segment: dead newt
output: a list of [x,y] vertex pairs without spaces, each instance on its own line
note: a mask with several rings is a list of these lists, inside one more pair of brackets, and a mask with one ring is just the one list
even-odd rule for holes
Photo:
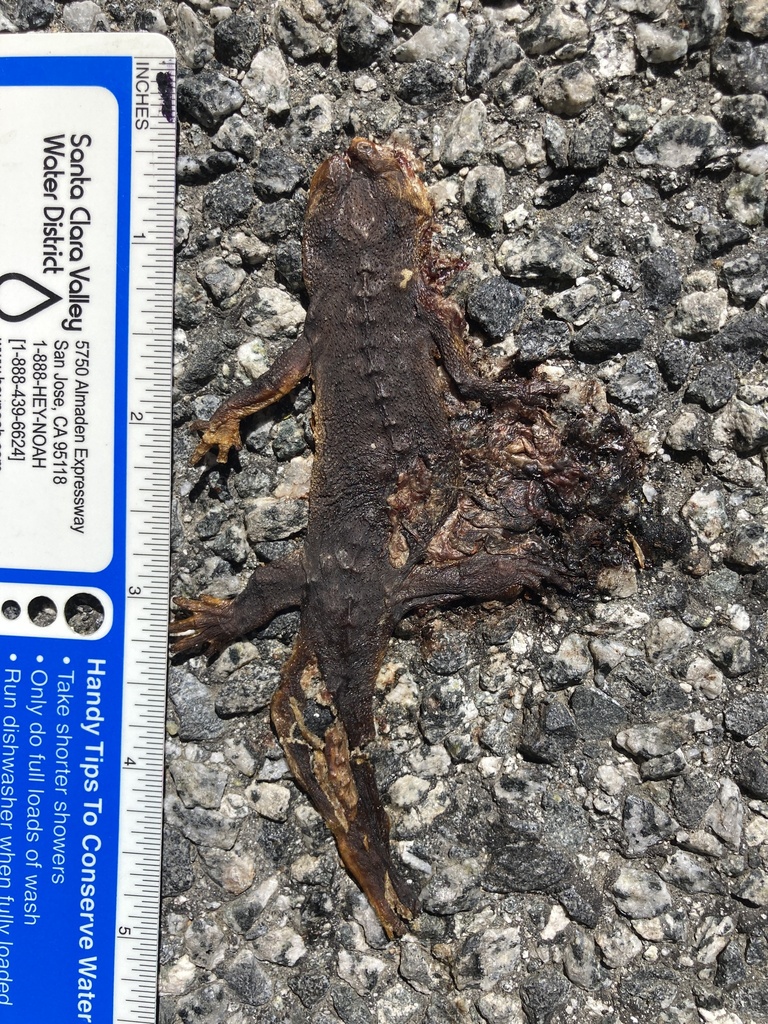
[[[314,450],[308,527],[302,554],[258,567],[234,599],[176,599],[185,615],[171,623],[174,653],[218,652],[236,639],[257,631],[283,610],[300,608],[301,628],[271,706],[273,724],[293,774],[331,830],[345,866],[370,901],[389,937],[402,935],[418,911],[417,893],[391,855],[389,824],[366,748],[374,736],[374,686],[388,643],[399,620],[416,609],[463,600],[511,599],[546,585],[569,589],[577,575],[585,576],[583,552],[596,549],[595,512],[585,513],[591,495],[609,493],[608,478],[629,480],[633,456],[624,430],[606,414],[592,429],[573,419],[567,448],[544,410],[565,389],[538,378],[491,379],[477,374],[465,348],[465,317],[442,290],[448,264],[433,250],[434,210],[411,153],[356,137],[346,151],[323,162],[311,180],[303,239],[303,272],[310,303],[302,335],[249,388],[225,401],[202,430],[195,461],[214,451],[221,464],[241,445],[241,421],[282,398],[308,376],[314,387]],[[467,403],[476,411],[467,431],[455,429],[455,408]],[[568,550],[556,528],[565,518],[577,539]]]

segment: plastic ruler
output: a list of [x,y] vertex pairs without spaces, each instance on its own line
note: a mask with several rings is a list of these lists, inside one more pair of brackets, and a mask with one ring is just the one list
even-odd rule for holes
[[174,194],[176,134],[173,49],[163,37],[149,34],[0,36],[0,921],[0,1019],[19,1024],[50,1020],[89,1024],[155,1022],[161,847],[168,591]]

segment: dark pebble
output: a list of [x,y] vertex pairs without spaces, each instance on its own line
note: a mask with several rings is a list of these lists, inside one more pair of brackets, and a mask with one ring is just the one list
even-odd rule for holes
[[237,158],[232,152],[212,150],[202,154],[181,154],[177,161],[177,180],[184,184],[200,184],[209,182],[214,180],[223,174],[233,170],[237,165]]
[[214,31],[214,45],[216,57],[223,65],[246,71],[249,67],[260,42],[260,26],[257,18],[249,14],[236,13],[218,24]]
[[646,307],[653,310],[664,310],[680,298],[682,287],[682,276],[678,268],[677,255],[670,247],[658,250],[640,263],[640,274],[643,287]]
[[752,692],[733,700],[727,705],[724,716],[725,728],[738,739],[744,739],[763,729],[768,723],[768,695],[758,692]]
[[571,349],[578,358],[591,362],[600,362],[622,352],[631,352],[639,349],[650,331],[650,323],[633,310],[616,310],[602,315],[583,328],[571,340]]
[[275,253],[275,265],[277,277],[293,294],[301,293],[303,286],[302,254],[300,241],[294,239],[286,241],[277,246]]
[[700,368],[686,390],[686,399],[700,404],[709,411],[714,411],[722,407],[735,394],[738,387],[738,379],[727,364],[722,362],[709,362]]
[[361,997],[354,992],[348,985],[337,983],[331,987],[331,997],[334,1009],[344,1024],[375,1024],[375,1018]]
[[561,321],[547,320],[536,320],[525,323],[518,334],[516,339],[518,351],[515,359],[521,364],[538,364],[550,359],[559,357],[567,354],[569,350],[571,334],[568,324]]
[[40,31],[49,25],[53,18],[56,10],[55,4],[50,0],[19,0],[16,11],[15,24],[23,31]]
[[497,340],[502,339],[513,330],[519,321],[525,301],[525,293],[522,288],[500,276],[493,276],[485,279],[473,288],[467,302],[467,312],[470,319],[490,337]]
[[735,246],[743,244],[750,240],[751,234],[747,227],[733,220],[726,220],[714,219],[701,225],[698,232],[698,244],[696,250],[696,258],[702,262],[708,261],[731,251]]
[[236,84],[230,79],[214,71],[202,71],[196,74],[180,74],[178,86],[178,113],[181,120],[200,124],[206,131],[214,132],[228,116],[240,109],[244,102],[244,96]]
[[203,201],[203,209],[207,223],[227,229],[246,218],[255,201],[253,185],[245,174],[236,171],[222,176],[206,190]]
[[554,968],[545,968],[525,979],[520,987],[520,996],[522,1005],[528,1024],[549,1024],[565,1003],[570,990],[570,984],[563,974]]
[[768,120],[768,100],[760,94],[753,95],[740,95],[732,97],[725,97],[721,104],[722,125],[730,132],[738,136],[749,146],[756,146],[766,142],[766,120]]
[[640,967],[623,975],[619,987],[620,1000],[628,1018],[643,1021],[655,1021],[660,1019],[660,1012],[676,1005],[679,979],[671,969],[656,964],[651,967]]
[[568,174],[548,182],[535,197],[534,204],[543,209],[554,209],[571,199],[578,191],[585,179],[584,175],[576,174]]
[[524,757],[554,765],[562,763],[568,756],[575,746],[577,735],[576,723],[567,705],[558,697],[548,694],[533,698],[530,694],[526,698],[519,745],[519,751]]
[[578,734],[581,738],[591,740],[613,738],[626,722],[628,714],[621,705],[595,686],[582,686],[575,689],[571,697],[571,709],[574,715]]
[[277,148],[265,147],[262,151],[258,161],[254,168],[252,179],[257,194],[261,199],[269,200],[292,194],[305,175],[303,167],[289,156]]
[[574,871],[572,863],[564,854],[547,848],[537,842],[511,844],[491,853],[491,859],[482,881],[483,887],[494,892],[538,892],[555,893],[560,891],[571,882]]
[[768,290],[768,258],[764,253],[748,252],[722,264],[722,275],[731,298],[735,303],[749,307],[753,306]]
[[445,99],[451,92],[455,78],[453,69],[431,60],[422,60],[409,65],[401,72],[395,94],[402,100],[412,105],[428,105]]
[[299,232],[302,218],[302,211],[294,201],[280,200],[275,202],[265,203],[256,210],[253,216],[254,231],[258,238],[266,242],[275,242]]
[[670,793],[673,812],[682,827],[688,830],[699,829],[704,815],[717,796],[717,783],[704,772],[699,769],[692,769],[677,777],[672,784]]
[[731,990],[744,981],[747,975],[745,963],[738,944],[736,940],[731,940],[717,958],[717,966],[714,981],[716,987]]
[[191,859],[191,844],[179,830],[167,824],[163,830],[162,887],[162,891],[170,897],[178,895],[186,891],[192,886],[194,879],[194,872]]
[[270,1001],[272,994],[272,988],[271,983],[259,964],[254,952],[248,948],[243,948],[233,959],[229,959],[218,969],[233,992],[244,1002],[255,1007],[261,1006]]
[[337,39],[341,62],[357,67],[367,66],[386,48],[392,44],[394,38],[389,24],[366,5],[358,0],[350,0],[345,9],[339,22]]
[[748,313],[731,320],[725,326],[713,339],[723,353],[729,354],[741,370],[749,370],[760,357],[768,352],[768,317],[757,313]]
[[589,928],[594,928],[600,920],[603,904],[602,895],[595,887],[581,878],[575,878],[573,883],[557,891],[557,898],[570,918],[579,924]]
[[768,756],[761,750],[742,746],[736,749],[733,759],[735,781],[750,795],[762,800],[768,799]]
[[685,339],[674,337],[663,341],[662,346],[656,356],[657,363],[662,374],[669,385],[674,389],[680,388],[686,381],[693,362],[694,352],[690,343]]
[[596,171],[607,163],[610,155],[612,139],[612,128],[602,115],[595,115],[575,127],[571,139],[569,150],[569,163],[572,168],[578,171]]
[[756,44],[749,40],[727,37],[713,55],[713,72],[724,88],[733,93],[768,93],[768,44]]

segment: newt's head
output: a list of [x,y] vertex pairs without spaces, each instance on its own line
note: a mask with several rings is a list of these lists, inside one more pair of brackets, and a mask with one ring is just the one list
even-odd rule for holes
[[404,149],[377,144],[362,138],[355,138],[345,154],[337,154],[322,163],[312,178],[306,215],[303,242],[304,278],[310,293],[322,282],[328,282],[347,267],[354,273],[352,260],[364,255],[376,265],[407,276],[424,262],[430,250],[433,225],[433,207],[425,186],[417,174],[414,157]]

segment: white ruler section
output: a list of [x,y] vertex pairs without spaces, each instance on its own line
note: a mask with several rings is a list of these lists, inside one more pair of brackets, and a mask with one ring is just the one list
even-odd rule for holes
[[0,795],[0,1017],[13,1024],[53,1019],[88,1024],[156,1024],[167,652],[171,458],[171,391],[176,134],[175,63],[172,45],[158,34],[60,34],[0,36],[0,410],[0,765],[4,774]]
[[170,57],[160,59],[134,58],[135,95],[145,97],[145,106],[135,108],[132,149],[127,470],[127,588],[117,910],[114,1020],[126,1024],[152,1024],[156,1019],[159,905],[160,898],[166,677],[168,640],[171,449],[171,395],[176,137],[175,96],[175,61]]

